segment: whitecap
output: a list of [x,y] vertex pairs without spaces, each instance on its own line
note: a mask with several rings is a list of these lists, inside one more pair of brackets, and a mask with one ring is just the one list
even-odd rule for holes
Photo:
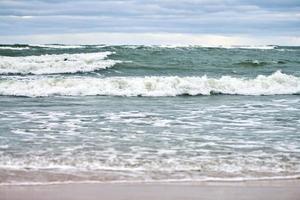
[[26,50],[31,48],[28,47],[19,47],[5,46],[0,46],[0,51],[1,49],[4,50]]
[[246,49],[254,49],[267,50],[271,50],[277,48],[277,46],[271,45],[252,45],[254,46],[250,45],[234,45],[230,46],[226,46],[223,48],[231,48]]
[[34,56],[16,57],[0,56],[0,74],[52,74],[65,73],[88,72],[95,71],[95,70],[108,68],[119,62],[114,60],[103,60],[109,55],[113,52],[99,52],[97,53],[90,53],[68,54],[62,54],[48,55]]
[[216,94],[239,95],[263,95],[296,94],[300,94],[300,78],[292,75],[288,75],[278,71],[268,76],[260,75],[252,79],[240,78],[228,76],[223,76],[220,78],[210,78],[206,76],[196,77],[160,76],[138,77],[109,77],[105,78],[83,77],[44,77],[8,79],[0,80],[0,95],[37,97],[48,96],[79,96],[96,95],[119,96],[167,96],[190,95],[209,95]]
[[61,49],[74,49],[79,48],[83,48],[86,46],[80,45],[65,45],[51,44],[45,45],[47,44],[32,44],[29,46],[34,47],[48,48]]

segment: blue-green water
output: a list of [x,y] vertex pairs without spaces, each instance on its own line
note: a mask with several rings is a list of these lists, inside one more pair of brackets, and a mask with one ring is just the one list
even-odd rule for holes
[[95,181],[178,181],[235,180],[289,178],[299,178],[300,171],[300,47],[262,47],[228,48],[187,47],[133,46],[109,46],[101,45],[79,46],[47,45],[1,45],[0,51],[0,184],[11,184]]

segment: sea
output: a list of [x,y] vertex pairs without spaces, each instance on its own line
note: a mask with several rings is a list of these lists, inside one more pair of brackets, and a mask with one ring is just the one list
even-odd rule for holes
[[300,179],[300,47],[282,46],[182,46],[154,45],[150,46],[134,45],[62,45],[58,44],[40,45],[4,45],[0,46],[0,185],[29,184],[49,184],[95,182],[174,182],[271,180],[278,179]]

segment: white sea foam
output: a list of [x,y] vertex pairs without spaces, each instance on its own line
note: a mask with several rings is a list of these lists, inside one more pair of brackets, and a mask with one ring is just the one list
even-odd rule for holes
[[31,49],[28,47],[19,47],[5,46],[0,46],[0,51],[1,49],[6,50],[22,50]]
[[48,48],[61,49],[69,49],[82,48],[86,46],[78,45],[62,45],[54,44],[50,45],[52,44],[47,45],[43,44],[33,44],[29,46],[36,47]]
[[[70,157],[68,153],[63,156],[59,156],[51,157],[54,155],[44,156],[34,156],[19,158],[7,156],[1,156],[0,173],[4,171],[22,171],[26,169],[26,173],[38,173],[41,175],[35,177],[35,181],[46,180],[49,174],[57,174],[56,178],[59,180],[59,175],[68,174],[72,174],[76,175],[85,174],[86,179],[89,180],[97,174],[100,180],[106,181],[121,180],[162,180],[171,179],[180,180],[190,178],[190,180],[222,179],[228,179],[230,180],[239,179],[243,180],[249,178],[258,179],[267,177],[271,178],[280,176],[284,177],[299,176],[299,164],[298,160],[281,160],[285,157],[273,155],[258,157],[254,157],[255,153],[248,157],[243,156],[223,157],[219,158],[212,155],[192,157],[174,157],[173,153],[167,152],[163,155],[159,154],[154,154],[153,151],[149,154],[141,149],[136,149],[140,152],[128,152],[124,158],[124,152],[116,151],[112,151],[94,152],[94,157],[83,154]],[[10,176],[11,172],[6,175]],[[32,177],[30,180],[33,181]]]
[[242,95],[267,95],[290,94],[300,94],[300,78],[278,71],[268,76],[260,75],[253,79],[238,78],[227,76],[223,76],[220,78],[208,78],[207,76],[197,77],[179,77],[175,76],[163,77],[154,76],[148,77],[113,77],[103,78],[81,77],[39,77],[28,79],[29,78],[6,80],[0,81],[0,95],[28,96],[32,97],[60,95],[65,96],[109,95],[114,96],[166,96],[189,95],[204,95],[219,94]]
[[48,55],[34,56],[18,57],[14,57],[0,56],[0,74],[48,74],[67,73],[84,72],[88,72],[100,69],[104,69],[112,66],[118,62],[113,60],[103,60],[113,52],[99,52],[97,53],[90,53],[70,54]]
[[247,49],[256,49],[267,50],[274,49],[278,46],[270,45],[257,45],[253,46],[249,45],[233,45],[231,46],[221,46],[221,48],[228,48],[228,49],[232,48]]
[[191,47],[191,48],[195,47],[206,48],[218,48],[233,49],[237,48],[238,49],[252,49],[269,50],[274,49],[278,46],[270,45],[235,45],[200,45],[153,45],[149,47],[153,47],[170,48],[187,48]]

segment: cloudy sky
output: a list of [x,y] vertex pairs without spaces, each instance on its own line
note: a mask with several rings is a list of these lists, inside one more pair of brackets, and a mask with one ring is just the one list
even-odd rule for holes
[[101,44],[105,43],[112,44],[201,44],[205,45],[262,44],[300,45],[300,0],[0,0],[0,43],[62,43]]

